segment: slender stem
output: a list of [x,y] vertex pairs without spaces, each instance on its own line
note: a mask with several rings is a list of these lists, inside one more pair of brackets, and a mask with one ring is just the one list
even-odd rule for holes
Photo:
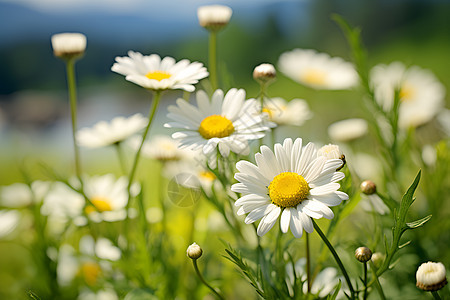
[[355,292],[352,285],[348,274],[344,266],[337,253],[333,247],[319,227],[315,222],[316,221],[312,220],[313,225],[315,229],[318,233],[319,235],[327,246],[332,254],[342,272],[349,287],[352,299],[355,299]]
[[[156,112],[161,96],[161,91],[156,91],[154,95],[154,97],[152,105],[150,109],[149,115],[149,119],[148,124],[142,136],[142,140],[140,145],[135,156],[131,171],[129,177],[128,188],[127,188],[129,196],[129,197],[128,201],[131,198],[130,193],[131,186],[135,176],[140,156],[141,151],[146,138],[150,128]],[[130,201],[127,202],[127,209],[129,206]]]
[[217,297],[217,298],[222,299],[224,300],[225,298],[211,286],[207,283],[201,274],[198,268],[197,261],[197,259],[192,259],[193,265],[197,275],[203,284],[209,288]]
[[366,300],[367,298],[367,262],[365,262],[363,263],[364,267],[364,278],[363,276],[364,283],[363,281],[364,285],[364,290],[363,299]]
[[75,64],[75,59],[67,59],[66,64],[67,80],[69,97],[70,105],[71,116],[72,128],[72,135],[74,147],[75,164],[75,168],[76,174],[81,183],[81,171],[79,149],[76,141],[77,121],[77,102],[76,83],[74,66]]
[[[375,284],[375,286],[379,294],[381,300],[386,300],[381,284],[380,284],[376,270],[376,268],[372,261],[370,261],[370,263],[371,271],[372,271]],[[370,286],[370,283],[369,285],[366,286]]]
[[309,295],[311,292],[311,288],[312,284],[311,279],[311,262],[310,251],[309,234],[307,233],[305,233],[306,247],[306,264],[307,282],[307,291]]
[[[264,101],[265,91],[266,83],[261,83],[260,86],[260,111],[262,114],[264,107]],[[259,139],[259,146],[260,148],[263,144],[263,138]]]
[[431,292],[434,298],[434,299],[439,300],[441,300],[441,298],[437,291],[433,291]]
[[218,87],[217,66],[217,32],[214,30],[209,30],[209,69],[211,85],[214,92]]
[[127,168],[126,167],[125,161],[122,149],[121,144],[120,142],[116,143],[114,145],[116,149],[119,161],[120,166],[123,173],[126,173]]

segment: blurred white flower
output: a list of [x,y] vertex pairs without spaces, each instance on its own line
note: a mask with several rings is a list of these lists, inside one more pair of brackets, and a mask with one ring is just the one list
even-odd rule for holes
[[390,210],[389,208],[377,194],[365,195],[367,194],[361,194],[361,199],[360,204],[362,209],[369,212],[375,212],[381,215],[389,214]]
[[[340,280],[344,284],[344,278],[339,277],[336,269],[331,267],[327,267],[318,273],[313,282],[311,286],[311,294],[317,296],[321,298],[326,298],[328,295],[333,294]],[[300,279],[303,283],[303,293],[307,294],[307,275],[305,270],[306,268],[306,258],[301,258],[296,262],[293,271],[292,263],[289,263],[286,265],[287,281],[290,291],[293,295],[292,287],[293,289],[294,279],[296,278]],[[336,299],[346,299],[344,292],[348,289],[342,287],[341,288]],[[294,269],[296,274],[294,275]]]
[[101,121],[97,123],[91,128],[83,128],[78,131],[76,137],[79,145],[90,148],[95,148],[107,146],[122,142],[140,131],[146,127],[148,123],[148,119],[139,114],[139,113],[127,118],[123,117],[115,117],[109,122]]
[[21,215],[19,211],[13,210],[0,210],[0,239],[6,236],[12,232],[18,226],[20,219]]
[[331,57],[325,53],[320,53],[314,50],[308,49],[296,49],[283,53],[280,57],[278,63],[280,71],[293,80],[304,85],[315,89],[338,90],[349,89],[358,84],[358,75],[351,63],[345,61],[341,58],[337,57]]
[[92,236],[86,235],[80,238],[79,245],[80,251],[84,254],[97,257],[101,259],[115,261],[119,260],[121,256],[121,251],[118,247],[114,246],[112,242],[108,239],[100,237],[95,241]]
[[313,232],[313,225],[311,218],[318,219],[324,217],[331,220],[335,215],[329,207],[339,205],[342,200],[348,199],[348,195],[338,190],[340,186],[337,182],[344,178],[344,174],[335,170],[343,164],[340,159],[327,159],[323,156],[318,156],[314,143],[309,143],[302,148],[302,138],[297,138],[294,143],[291,139],[285,139],[283,145],[275,144],[273,153],[267,146],[261,146],[261,152],[255,155],[256,165],[246,161],[239,161],[235,166],[240,173],[236,173],[234,177],[240,183],[232,184],[231,191],[243,194],[234,204],[239,207],[238,215],[248,214],[244,223],[249,224],[261,219],[257,229],[257,235],[262,236],[269,231],[280,217],[281,232],[286,233],[290,228],[295,238],[300,238],[304,230],[309,233]]
[[385,111],[393,110],[395,90],[399,90],[400,103],[399,108],[399,128],[417,127],[428,122],[440,112],[444,106],[445,88],[438,80],[431,71],[414,66],[408,68],[400,62],[394,62],[388,65],[378,65],[373,68],[370,73],[371,85],[373,86],[376,100]]
[[259,112],[258,104],[255,99],[245,100],[245,91],[242,89],[231,89],[224,95],[223,91],[219,89],[214,92],[211,101],[205,91],[199,91],[196,93],[197,107],[190,104],[181,98],[177,100],[177,105],[168,107],[169,114],[167,116],[174,121],[167,123],[163,126],[170,128],[179,128],[182,130],[171,135],[173,139],[180,140],[181,147],[188,147],[195,150],[202,149],[204,154],[208,156],[215,156],[217,147],[223,157],[228,157],[230,151],[240,154],[246,155],[250,152],[248,141],[261,138],[265,136],[265,131],[270,128],[265,124],[264,115]]
[[[193,151],[186,149],[180,149],[179,146],[180,145],[179,141],[175,140],[168,136],[164,135],[157,135],[153,137],[148,141],[145,141],[142,147],[141,155],[160,161],[167,162],[174,162],[190,158],[191,155],[193,155]],[[137,150],[141,143],[142,138],[138,137],[129,140],[129,144],[132,148]]]
[[[93,176],[84,180],[84,191],[92,204],[86,206],[85,211],[90,219],[96,222],[106,221],[109,222],[119,221],[125,219],[127,213],[125,208],[128,201],[128,195],[127,190],[128,182],[127,178],[123,176],[117,179],[112,173],[100,176]],[[132,195],[137,195],[140,190],[140,186],[136,183],[132,186],[131,191]]]
[[422,159],[425,164],[430,167],[434,166],[436,164],[437,158],[437,153],[436,148],[431,145],[427,144],[428,145],[424,145],[422,149]]
[[166,57],[162,59],[159,55],[155,54],[145,56],[138,52],[129,51],[128,56],[122,57],[116,57],[116,63],[112,66],[111,70],[122,75],[125,75],[127,80],[148,89],[155,90],[182,89],[192,93],[195,89],[194,85],[200,80],[208,76],[209,74],[203,64],[198,62],[191,63],[186,59],[176,62],[174,58],[170,57]]
[[51,37],[51,41],[53,49],[55,56],[60,57],[68,57],[68,58],[83,54],[86,48],[87,41],[86,36],[80,33],[58,33],[60,34],[55,34]]
[[318,151],[318,155],[324,156],[328,159],[341,159],[341,158],[343,154],[340,149],[338,145],[333,144],[329,144],[321,147]]
[[264,102],[263,112],[267,113],[269,120],[279,125],[290,125],[299,126],[303,125],[305,121],[311,119],[313,115],[309,109],[308,105],[306,101],[302,99],[293,99],[290,101],[286,101],[285,99],[278,97],[274,97],[276,98],[266,99],[265,104]]
[[34,202],[41,202],[50,189],[52,184],[51,182],[43,181],[35,181],[31,183],[31,189],[27,184],[21,183],[14,183],[8,186],[2,186],[0,192],[0,206],[15,208],[23,207],[29,205]]
[[93,291],[88,289],[83,289],[80,293],[77,299],[78,300],[118,300],[119,298],[116,292],[111,288],[104,288],[102,289],[97,291]]
[[230,19],[232,15],[232,10],[230,7],[222,5],[207,5],[205,6],[200,6],[197,10],[197,14],[200,26],[204,27],[210,30],[218,30],[222,28],[228,24]]
[[440,125],[444,132],[447,136],[448,138],[450,135],[450,110],[448,109],[444,109],[437,115],[437,119]]
[[361,137],[367,134],[368,130],[368,125],[366,120],[357,118],[348,119],[339,121],[332,124],[328,127],[328,134],[332,140],[339,142],[347,142]]
[[53,221],[65,224],[68,218],[73,219],[81,216],[83,207],[84,207],[85,203],[83,196],[70,188],[66,184],[59,182],[55,182],[50,190],[44,199],[43,204],[41,208],[41,213],[49,217]]

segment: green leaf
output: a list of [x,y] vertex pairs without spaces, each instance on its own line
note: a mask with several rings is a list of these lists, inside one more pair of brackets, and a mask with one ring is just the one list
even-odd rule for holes
[[27,294],[30,299],[35,300],[41,300],[41,298],[34,293],[34,292],[30,290],[26,292],[28,293]]
[[341,288],[342,283],[340,279],[339,282],[336,287],[334,292],[333,295],[328,295],[327,300],[335,300]]
[[159,298],[153,294],[152,291],[145,289],[134,289],[125,296],[124,300],[156,300]]
[[431,219],[432,215],[429,215],[425,217],[415,221],[406,223],[406,226],[410,229],[414,229],[422,226]]

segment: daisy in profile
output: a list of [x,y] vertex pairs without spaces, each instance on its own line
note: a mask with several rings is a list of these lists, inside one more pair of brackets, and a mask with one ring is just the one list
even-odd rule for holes
[[314,50],[308,49],[296,49],[284,53],[279,57],[278,66],[281,72],[295,81],[306,86],[316,89],[335,90],[340,90],[349,89],[358,84],[358,75],[351,63],[345,61],[341,58],[337,57],[331,57],[325,53],[320,53]]
[[240,154],[245,155],[249,154],[249,146],[248,141],[264,137],[265,133],[269,128],[264,115],[260,113],[257,101],[254,99],[245,100],[245,91],[242,89],[235,89],[233,88],[224,95],[223,91],[219,89],[215,91],[210,102],[207,94],[203,91],[198,91],[196,95],[197,106],[191,105],[183,99],[177,99],[177,105],[168,107],[169,112],[168,117],[174,121],[163,125],[169,128],[179,128],[182,130],[173,134],[172,138],[180,141],[181,147],[188,147],[194,150],[202,149],[203,153],[208,156],[214,154],[217,147],[223,157],[228,157],[230,151]]
[[125,140],[134,135],[146,127],[149,120],[138,113],[127,118],[121,116],[113,118],[110,122],[101,121],[97,123],[91,128],[82,128],[77,133],[77,140],[79,145],[90,148],[97,148],[117,144]]
[[[89,218],[95,222],[107,221],[108,222],[120,221],[126,218],[126,207],[128,200],[128,195],[127,190],[128,182],[127,178],[123,176],[117,179],[112,173],[100,176],[95,176],[84,180],[84,191],[91,203],[85,207],[85,211]],[[133,196],[137,195],[140,189],[139,185],[133,184],[131,190]]]
[[187,58],[177,62],[171,57],[167,57],[161,58],[158,54],[147,55],[143,55],[139,52],[129,51],[128,56],[122,57],[116,57],[116,63],[112,66],[111,70],[125,76],[127,80],[150,90],[157,91],[172,89],[182,89],[192,93],[195,89],[194,84],[209,75],[202,63],[198,62],[191,63]]
[[[144,142],[142,149],[142,155],[146,157],[166,163],[169,162],[177,162],[183,160],[190,159],[194,155],[193,152],[187,149],[179,149],[179,142],[166,135],[156,135],[148,141]],[[131,148],[137,149],[141,142],[141,138],[137,137],[130,140],[129,144]]]
[[340,142],[348,142],[359,138],[367,134],[368,130],[368,124],[366,120],[358,118],[347,119],[338,121],[331,124],[328,128],[328,134],[333,141]]
[[393,110],[395,91],[399,91],[400,104],[399,107],[399,126],[402,128],[417,127],[428,122],[440,112],[444,108],[445,89],[432,72],[421,68],[417,66],[413,66],[408,68],[400,62],[394,62],[388,65],[378,65],[373,68],[370,73],[371,84],[374,90],[375,99],[378,103],[385,111]]
[[35,202],[40,203],[49,191],[51,187],[52,183],[50,182],[37,180],[31,183],[31,187],[24,183],[14,183],[10,185],[0,187],[0,206],[12,208],[17,208],[24,207],[30,205]]
[[263,237],[273,226],[280,215],[281,232],[285,233],[290,229],[295,237],[300,238],[304,230],[309,233],[313,232],[313,224],[311,218],[319,219],[323,217],[330,219],[334,217],[333,211],[328,207],[340,204],[342,200],[348,199],[348,195],[338,190],[340,186],[337,182],[344,178],[344,174],[335,170],[342,165],[341,159],[328,159],[324,156],[319,156],[314,143],[309,143],[302,148],[302,138],[297,138],[294,143],[291,139],[285,139],[283,145],[275,144],[275,151],[270,150],[267,146],[261,146],[261,152],[255,155],[256,165],[246,161],[239,161],[236,166],[240,173],[235,173],[235,179],[240,181],[231,187],[231,191],[244,194],[234,204],[239,207],[238,215],[248,214],[244,222],[248,224],[261,219],[257,229],[257,234]]
[[306,101],[302,99],[293,99],[290,101],[286,101],[285,99],[278,97],[274,97],[276,98],[266,99],[263,108],[263,112],[267,113],[269,120],[279,125],[287,125],[300,126],[304,124],[304,122],[312,118],[312,113],[309,109],[308,105]]

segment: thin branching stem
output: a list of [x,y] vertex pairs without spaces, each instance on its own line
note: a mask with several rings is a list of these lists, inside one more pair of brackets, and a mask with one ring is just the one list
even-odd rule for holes
[[197,259],[192,259],[193,265],[196,273],[202,283],[211,290],[218,299],[225,299],[219,292],[206,282],[206,281],[203,277],[199,270],[197,263]]

